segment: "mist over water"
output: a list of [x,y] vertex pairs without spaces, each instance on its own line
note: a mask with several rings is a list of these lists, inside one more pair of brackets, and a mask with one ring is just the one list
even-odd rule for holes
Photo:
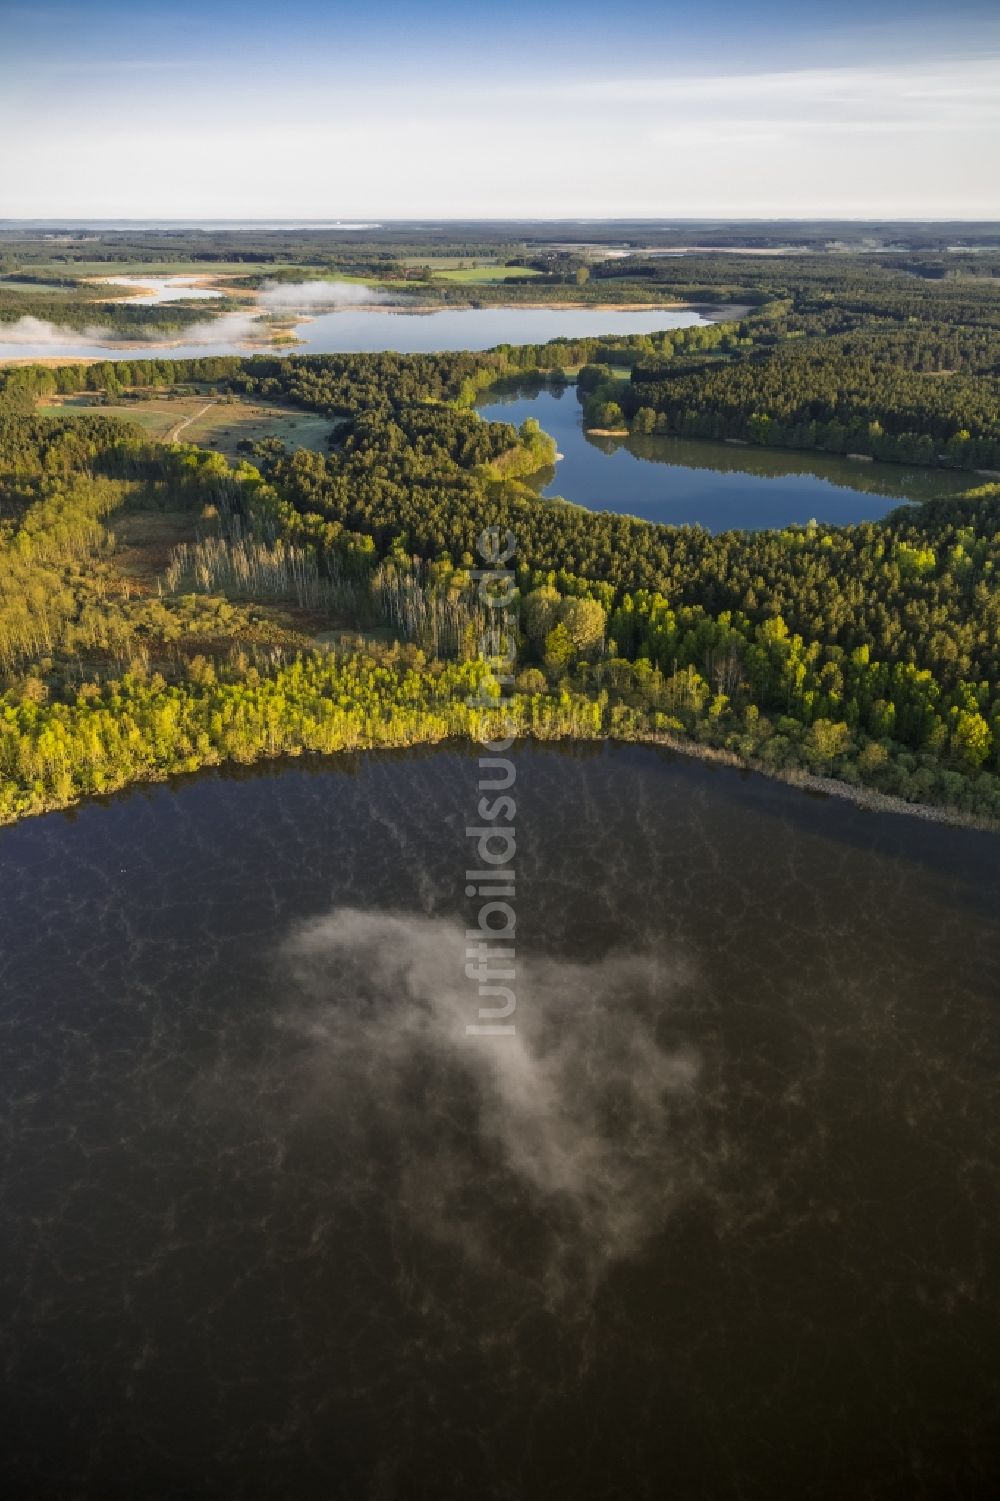
[[10,322],[0,321],[0,346],[14,346],[19,353],[22,346],[43,353],[50,345],[56,354],[66,350],[87,352],[111,336],[110,331],[96,326],[81,331],[30,316],[23,316]]
[[643,747],[518,749],[517,1034],[469,1038],[479,999],[464,973],[466,826],[480,775],[474,753],[450,749],[200,776],[0,830],[0,1126],[0,1333],[6,1430],[0,1477],[13,1497],[201,1496],[326,1501],[367,1497],[605,1501],[670,1494],[707,1501],[989,1496],[1000,1468],[995,1416],[1000,1397],[1000,1218],[994,1186],[1000,1162],[1000,846],[992,837],[856,809]]
[[295,345],[283,347],[282,353],[378,352],[386,350],[413,353],[463,349],[486,350],[500,343],[543,342],[552,338],[647,332],[702,324],[708,320],[692,308],[617,312],[606,308],[523,307],[453,308],[430,311],[405,306],[403,299],[383,299],[376,290],[352,283],[305,282],[265,288],[257,311],[224,313],[166,336],[115,338],[108,330],[94,329],[81,332],[33,319],[0,325],[0,360],[85,356],[109,360],[134,358],[137,348],[150,355],[161,352],[164,358],[192,358],[215,354],[269,353],[272,330],[267,319],[275,317],[294,323]]
[[279,283],[265,284],[258,296],[258,303],[267,310],[300,310],[379,305],[394,301],[388,295],[365,285],[343,281],[317,281],[293,283]]
[[[489,1216],[469,1211],[484,1170],[515,1200],[529,1198],[537,1214],[557,1229],[538,1271],[551,1292],[566,1292],[561,1257],[571,1240],[576,1282],[585,1274],[588,1287],[613,1262],[632,1253],[663,1224],[671,1205],[690,1185],[694,1162],[685,1161],[681,1136],[670,1140],[673,1116],[690,1128],[699,1063],[692,1049],[659,1043],[654,1025],[665,1018],[683,968],[653,955],[611,954],[588,966],[570,958],[522,957],[518,967],[519,1016],[516,1034],[500,1038],[465,1033],[476,1013],[465,971],[465,929],[455,920],[343,908],[297,927],[281,952],[297,1000],[284,1023],[308,1043],[306,1098],[356,1109],[363,1098],[377,1099],[377,1112],[410,1147],[402,1193],[419,1226],[477,1257],[490,1234]],[[456,1108],[475,1122],[476,1133],[454,1133]]]
[[236,312],[205,319],[165,333],[162,329],[144,332],[139,328],[120,335],[110,328],[95,326],[80,330],[27,316],[9,323],[0,322],[0,350],[4,359],[19,360],[89,357],[104,360],[150,357],[184,358],[216,353],[252,353],[251,344],[256,343],[260,353],[269,332],[258,314]]

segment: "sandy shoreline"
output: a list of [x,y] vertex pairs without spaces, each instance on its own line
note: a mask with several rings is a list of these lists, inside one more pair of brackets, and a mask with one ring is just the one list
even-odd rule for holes
[[651,733],[626,739],[603,737],[620,744],[636,743],[657,745],[701,761],[747,771],[804,791],[848,801],[865,810],[878,813],[901,814],[931,822],[997,834],[1000,830],[1000,822],[937,805],[909,801],[864,785],[856,786],[834,778],[820,776],[799,768],[777,769],[717,747],[706,746],[687,738],[661,733]]

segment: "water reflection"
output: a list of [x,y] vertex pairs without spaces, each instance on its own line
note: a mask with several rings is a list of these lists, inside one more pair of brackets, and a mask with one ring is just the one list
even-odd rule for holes
[[778,451],[723,443],[652,436],[602,437],[584,433],[575,386],[534,385],[488,394],[478,407],[483,418],[519,423],[534,416],[556,440],[561,457],[555,468],[536,475],[533,486],[543,495],[668,524],[700,524],[712,531],[781,527],[815,520],[840,525],[881,517],[905,500],[921,500],[958,492],[977,482],[974,476],[961,471],[848,460],[839,456]]

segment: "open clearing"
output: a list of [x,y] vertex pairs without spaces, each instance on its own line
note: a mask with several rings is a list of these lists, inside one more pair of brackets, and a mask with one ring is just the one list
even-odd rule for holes
[[[204,619],[197,635],[189,628],[153,650],[168,656],[224,656],[235,646],[280,646],[293,652],[314,646],[316,633],[329,628],[329,613],[299,607],[290,600],[257,601],[240,591],[220,587],[213,592],[241,607],[241,616],[227,620],[217,616],[206,633]],[[127,597],[149,597],[160,588],[175,546],[196,541],[200,524],[195,512],[151,509],[140,503],[117,512],[109,521],[115,541],[114,565]]]
[[134,510],[125,509],[114,516],[108,524],[116,542],[115,563],[120,573],[142,594],[153,587],[168,565],[173,548],[181,543],[194,541],[196,534],[196,519],[191,512],[178,511]]
[[481,283],[500,282],[512,279],[531,278],[542,274],[533,268],[509,266],[485,266],[475,268],[435,270],[432,279],[464,283]]
[[7,278],[0,280],[0,291],[9,291],[38,297],[65,296],[74,290],[73,288],[48,283],[12,280]]
[[181,435],[181,441],[195,443],[235,458],[239,441],[276,438],[291,448],[300,447],[322,452],[327,451],[329,435],[334,425],[330,419],[321,415],[259,402],[239,401],[214,404],[192,420]]
[[327,417],[274,404],[240,399],[219,399],[209,393],[172,398],[165,395],[147,400],[103,403],[90,394],[45,400],[38,406],[39,415],[66,416],[98,413],[137,423],[155,440],[194,443],[234,459],[238,457],[237,445],[244,440],[277,438],[288,446],[327,451],[327,440],[334,423]]

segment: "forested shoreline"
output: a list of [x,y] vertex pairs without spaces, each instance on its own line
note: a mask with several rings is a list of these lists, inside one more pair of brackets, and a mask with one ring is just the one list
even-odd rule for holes
[[[5,370],[0,376],[0,815],[6,821],[123,786],[229,760],[415,743],[477,733],[483,726],[464,704],[471,680],[497,682],[478,654],[485,619],[471,570],[484,527],[515,534],[519,621],[513,716],[520,734],[659,739],[734,759],[786,778],[831,777],[844,786],[993,822],[1000,816],[1000,485],[972,483],[964,496],[901,507],[882,522],[712,535],[539,500],[523,478],[552,459],[552,442],[536,426],[482,422],[472,404],[486,387],[527,376],[578,383],[588,421],[617,416],[635,431],[689,431],[934,464],[991,466],[1000,457],[997,397],[1000,299],[990,286],[926,282],[925,321],[914,323],[909,299],[866,270],[860,284],[825,295],[809,281],[786,303],[763,301],[743,319],[657,334],[500,348],[484,354],[215,357]],[[38,418],[38,398],[84,391],[134,402],[165,388],[275,400],[329,419],[329,450],[288,449],[275,439],[247,443],[237,465],[190,444],[154,445],[139,427],[87,412]],[[170,516],[172,547],[136,576],[115,533],[158,526]]]

